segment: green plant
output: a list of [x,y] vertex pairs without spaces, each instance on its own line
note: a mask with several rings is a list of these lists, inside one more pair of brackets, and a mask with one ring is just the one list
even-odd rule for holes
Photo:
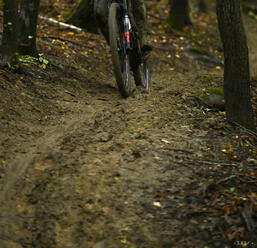
[[24,55],[19,57],[19,61],[23,62],[24,63],[31,64],[35,64],[37,60],[37,58],[27,55]]
[[44,64],[46,65],[50,62],[48,60],[44,58],[42,53],[38,54],[39,55],[39,59],[38,57],[39,62],[40,62]]
[[20,56],[19,59],[22,63],[31,64],[37,64],[35,63],[39,62],[43,64],[46,65],[50,62],[45,58],[44,58],[42,53],[40,53],[39,55],[38,53],[38,58],[27,55]]

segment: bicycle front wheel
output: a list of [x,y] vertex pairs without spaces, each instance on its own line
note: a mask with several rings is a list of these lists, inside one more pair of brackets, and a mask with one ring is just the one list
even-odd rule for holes
[[131,83],[130,76],[130,63],[129,56],[126,51],[124,38],[123,36],[122,15],[120,6],[116,3],[112,3],[109,10],[108,24],[109,26],[109,33],[111,52],[111,56],[113,65],[114,73],[118,88],[121,94],[124,98],[128,97],[130,94]]
[[143,60],[142,64],[136,65],[133,69],[133,73],[136,85],[139,86],[143,86],[146,92],[149,93],[150,93],[151,88],[151,84],[150,73],[149,63],[148,59],[144,60]]

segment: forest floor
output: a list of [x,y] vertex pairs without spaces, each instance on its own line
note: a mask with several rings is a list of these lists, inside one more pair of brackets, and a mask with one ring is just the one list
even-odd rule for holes
[[[127,100],[120,97],[114,80],[109,50],[102,36],[66,29],[47,23],[43,20],[39,20],[38,37],[38,49],[50,63],[46,65],[25,57],[21,60],[20,69],[0,68],[0,248],[117,248],[200,247],[257,247],[257,163],[256,134],[237,126],[226,123],[224,112],[203,104],[198,95],[214,87],[222,87],[223,70],[217,61],[222,60],[221,48],[216,23],[215,13],[202,14],[192,9],[193,27],[183,32],[172,31],[166,25],[163,17],[167,14],[165,2],[149,2],[149,34],[155,46],[151,58],[152,80],[152,92],[148,95],[133,87],[133,94]],[[253,108],[257,109],[257,20],[247,14],[244,18],[249,44],[252,82]],[[212,57],[193,53],[193,49],[210,52]]]

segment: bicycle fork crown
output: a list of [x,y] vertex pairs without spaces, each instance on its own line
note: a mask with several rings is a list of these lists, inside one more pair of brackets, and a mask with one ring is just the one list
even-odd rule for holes
[[145,54],[143,57],[144,62],[145,61],[149,59],[150,55],[151,54]]
[[128,15],[125,15],[124,20],[124,29],[123,38],[125,41],[126,46],[126,50],[131,50],[130,37],[131,24],[129,19]]

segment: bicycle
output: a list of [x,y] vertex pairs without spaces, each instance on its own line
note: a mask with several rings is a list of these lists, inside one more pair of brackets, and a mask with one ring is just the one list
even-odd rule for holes
[[108,21],[109,35],[109,39],[111,50],[111,55],[113,66],[114,73],[118,88],[123,98],[125,98],[129,96],[131,92],[131,71],[133,72],[134,80],[137,86],[143,85],[145,91],[149,93],[151,84],[150,78],[149,59],[150,54],[142,54],[140,43],[140,39],[138,33],[134,20],[132,16],[131,7],[131,0],[116,0],[109,3],[109,12]]

